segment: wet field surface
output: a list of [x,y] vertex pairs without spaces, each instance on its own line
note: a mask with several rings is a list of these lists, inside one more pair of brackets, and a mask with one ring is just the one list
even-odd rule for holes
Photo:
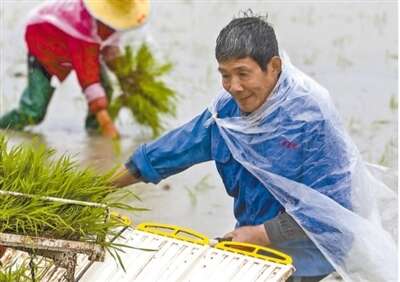
[[[277,32],[280,47],[286,50],[294,64],[317,80],[329,90],[346,127],[356,143],[365,160],[391,168],[391,172],[397,173],[397,126],[397,7],[395,3],[375,4],[371,3],[357,4],[330,3],[322,4],[267,4],[263,1],[155,1],[149,23],[142,29],[128,33],[123,38],[123,43],[136,46],[145,39],[160,59],[171,61],[175,66],[173,70],[165,79],[169,86],[177,91],[179,98],[176,118],[165,120],[167,130],[171,129],[187,121],[207,107],[220,88],[220,80],[214,56],[215,39],[220,29],[241,9],[251,8],[254,12],[269,13],[269,18]],[[73,73],[57,90],[50,104],[47,115],[43,123],[24,132],[7,132],[11,144],[30,142],[34,139],[57,150],[58,155],[65,153],[72,154],[82,166],[91,166],[103,171],[125,162],[139,144],[151,140],[151,131],[137,125],[125,111],[120,115],[117,125],[121,133],[121,139],[117,144],[99,136],[88,135],[83,128],[87,107]],[[134,205],[149,208],[149,211],[130,215],[135,224],[147,220],[190,227],[211,237],[220,236],[232,229],[235,223],[232,212],[232,201],[226,194],[213,163],[209,162],[193,167],[178,175],[168,178],[157,185],[139,184],[129,188],[141,198],[141,202],[133,201]],[[27,13],[41,1],[7,1],[1,1],[0,113],[4,113],[17,105],[26,80],[26,57],[23,36],[24,19]],[[388,180],[389,187],[397,187],[397,179],[393,177]]]

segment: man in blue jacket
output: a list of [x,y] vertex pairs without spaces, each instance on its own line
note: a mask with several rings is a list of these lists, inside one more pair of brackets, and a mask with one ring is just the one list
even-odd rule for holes
[[[234,200],[234,214],[237,221],[236,228],[224,237],[237,241],[258,244],[263,246],[270,245],[287,253],[292,256],[296,270],[290,281],[319,281],[334,270],[332,266],[303,229],[318,234],[335,231],[317,220],[306,219],[301,226],[286,212],[286,201],[295,206],[303,199],[283,196],[278,200],[274,193],[275,180],[265,182],[257,173],[257,169],[266,170],[269,174],[285,178],[285,181],[299,183],[324,194],[342,206],[351,209],[349,201],[350,189],[349,172],[342,168],[349,164],[342,139],[331,125],[329,118],[323,115],[317,102],[307,92],[312,90],[298,81],[298,77],[303,78],[279,52],[274,30],[263,17],[253,16],[244,16],[233,20],[220,32],[216,44],[216,57],[224,91],[219,96],[213,109],[207,109],[187,123],[152,142],[142,145],[138,148],[119,172],[114,184],[121,187],[141,181],[156,183],[169,176],[180,172],[198,163],[214,160],[227,192]],[[227,126],[232,134],[230,138],[217,121],[232,120],[231,125]],[[236,151],[232,149],[240,142],[245,144]],[[241,159],[242,154],[248,162]],[[255,128],[250,124],[257,124]]]

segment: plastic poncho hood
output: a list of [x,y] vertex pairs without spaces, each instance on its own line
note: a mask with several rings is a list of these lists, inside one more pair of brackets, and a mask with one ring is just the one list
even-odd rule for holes
[[[287,213],[291,215],[341,276],[347,281],[397,281],[397,245],[392,236],[398,236],[387,231],[386,227],[397,221],[397,197],[386,185],[371,174],[352,141],[344,130],[327,90],[292,65],[287,55],[283,53],[281,57],[283,62],[283,69],[277,84],[265,103],[254,112],[239,117],[219,118],[218,111],[231,96],[226,92],[220,93],[209,108],[212,115],[210,122],[215,122],[220,133],[234,158],[259,180],[284,207]],[[263,152],[261,144],[278,136],[283,136],[291,144],[296,144],[300,128],[307,128],[307,132],[317,131],[321,135],[335,136],[335,140],[326,139],[315,146],[307,146],[315,141],[313,134],[303,134],[301,142],[304,152],[302,163],[303,170],[299,168],[300,177],[295,179],[307,179],[313,174],[313,181],[307,184],[275,171],[273,163],[283,157],[280,153]],[[278,111],[287,111],[290,116],[290,123],[275,117]],[[336,161],[335,169],[323,170],[324,164]],[[331,145],[339,148],[339,152],[329,153]],[[315,188],[323,180],[329,180],[323,187]],[[296,104],[296,100],[303,101]],[[333,181],[340,176],[340,180]]]

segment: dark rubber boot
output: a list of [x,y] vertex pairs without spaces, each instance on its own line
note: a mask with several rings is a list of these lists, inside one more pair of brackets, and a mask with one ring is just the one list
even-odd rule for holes
[[47,72],[33,56],[28,56],[28,85],[25,89],[20,100],[19,107],[7,113],[0,118],[0,128],[4,128],[21,130],[28,125],[34,125],[39,123],[44,119],[48,105],[55,89],[50,84],[50,79],[51,77]]

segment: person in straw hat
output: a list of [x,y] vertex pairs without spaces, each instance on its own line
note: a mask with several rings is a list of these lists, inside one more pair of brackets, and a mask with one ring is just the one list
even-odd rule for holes
[[141,26],[149,16],[149,0],[79,0],[75,1],[61,0],[46,2],[31,13],[26,27],[25,36],[28,52],[28,82],[17,108],[0,117],[0,128],[21,129],[29,125],[34,125],[39,123],[44,119],[48,105],[55,89],[50,81],[55,77],[62,82],[74,70],[87,101],[89,110],[86,120],[86,129],[100,129],[103,135],[113,138],[118,137],[118,133],[108,113],[107,108],[112,92],[104,65],[113,71],[115,67],[115,58],[119,55],[118,40],[120,34],[124,31]]

